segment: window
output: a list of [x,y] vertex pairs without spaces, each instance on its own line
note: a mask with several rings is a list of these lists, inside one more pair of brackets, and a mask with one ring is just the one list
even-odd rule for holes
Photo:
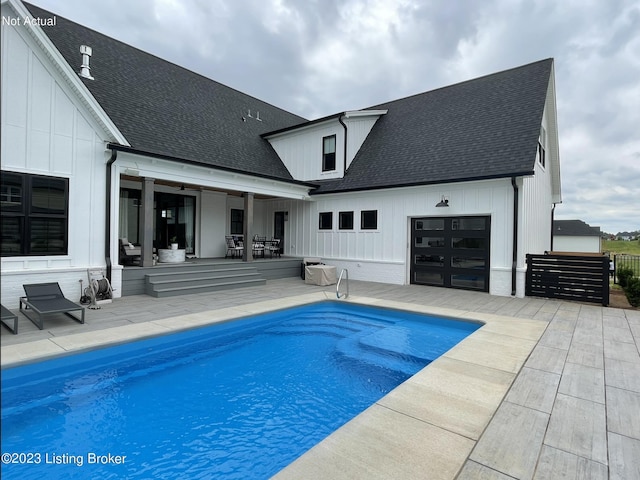
[[377,229],[377,210],[370,210],[366,211],[361,211],[361,230],[373,230]]
[[339,212],[339,230],[353,230],[354,226],[354,211],[349,211],[347,212]]
[[332,212],[321,212],[319,215],[319,229],[322,230],[331,230],[332,228]]
[[0,191],[2,240],[1,245],[1,256],[42,255],[66,255],[68,247],[68,179],[8,172],[2,172]]
[[244,219],[244,211],[240,209],[231,209],[231,213],[230,234],[233,235],[243,235]]
[[543,126],[541,128],[540,135],[538,145],[538,152],[537,150],[538,157],[538,161],[544,168],[546,164],[546,155],[545,151],[546,141],[546,131]]
[[323,139],[323,155],[322,170],[323,172],[330,171],[334,171],[336,168],[336,135],[325,137]]

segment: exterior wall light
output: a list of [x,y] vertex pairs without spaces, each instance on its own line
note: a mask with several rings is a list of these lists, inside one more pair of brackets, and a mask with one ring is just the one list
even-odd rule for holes
[[449,201],[444,195],[441,197],[441,201],[436,204],[435,206],[438,207],[449,207]]

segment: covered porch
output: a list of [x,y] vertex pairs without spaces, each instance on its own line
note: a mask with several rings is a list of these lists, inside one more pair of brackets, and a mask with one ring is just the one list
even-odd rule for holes
[[[289,210],[309,200],[309,191],[314,186],[308,183],[255,176],[192,164],[180,164],[167,158],[161,158],[112,146],[115,160],[111,164],[111,212],[106,234],[112,268],[120,271],[113,274],[113,281],[121,296],[147,293],[156,296],[176,295],[181,290],[190,293],[223,289],[251,281],[255,283],[270,278],[280,278],[299,275],[300,260],[285,259],[289,248]],[[256,235],[269,241],[277,240],[279,247],[276,253],[244,248],[240,258],[224,258],[228,251],[226,236],[252,240]],[[152,287],[153,282],[164,284],[169,290]],[[123,245],[136,247],[133,251],[125,252]],[[227,279],[222,279],[224,271]]]

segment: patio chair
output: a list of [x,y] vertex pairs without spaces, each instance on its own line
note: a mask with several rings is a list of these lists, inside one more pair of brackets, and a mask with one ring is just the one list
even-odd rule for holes
[[127,238],[119,238],[120,246],[120,263],[124,265],[130,265],[139,264],[141,260],[141,246],[135,246],[129,242]]
[[226,243],[227,247],[227,251],[224,258],[228,258],[230,256],[233,258],[243,255],[243,247],[241,244],[237,244],[232,236],[225,236]]
[[265,247],[267,251],[269,251],[270,256],[272,259],[274,255],[280,257],[280,239],[275,238],[271,240],[266,242]]
[[[82,324],[85,324],[85,308],[65,298],[57,281],[52,283],[30,284],[23,285],[26,295],[20,298],[20,309],[41,331],[43,328],[43,317],[48,314],[63,313]],[[81,312],[79,317],[69,312]]]
[[[1,321],[7,328],[13,332],[13,334],[18,334],[18,317],[3,305],[0,304],[1,310]],[[9,322],[13,322],[13,326],[10,325]]]
[[252,248],[252,252],[254,257],[260,257],[264,258],[265,256],[266,242],[266,238],[255,235],[253,239]]

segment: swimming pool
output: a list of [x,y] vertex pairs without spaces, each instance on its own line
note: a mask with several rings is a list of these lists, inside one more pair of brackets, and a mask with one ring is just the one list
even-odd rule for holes
[[189,331],[5,370],[2,376],[2,416],[3,478],[165,478],[268,478],[478,328],[479,324],[446,320],[406,312],[374,308],[340,302],[323,302]]

